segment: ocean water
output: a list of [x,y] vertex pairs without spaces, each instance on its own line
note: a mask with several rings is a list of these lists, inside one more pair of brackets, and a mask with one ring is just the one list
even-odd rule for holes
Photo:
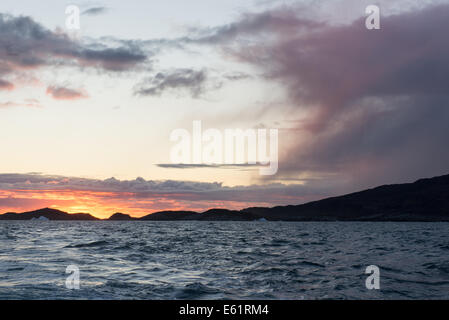
[[[0,299],[449,299],[449,223],[288,222],[112,222],[0,221]],[[380,269],[380,290],[368,290],[365,285],[365,267],[376,264]],[[75,290],[66,289],[67,265],[75,265],[79,268],[80,288]]]

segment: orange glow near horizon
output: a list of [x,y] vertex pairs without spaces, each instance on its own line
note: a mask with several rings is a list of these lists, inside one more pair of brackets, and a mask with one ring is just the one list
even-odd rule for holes
[[203,211],[212,208],[240,209],[251,206],[268,205],[265,203],[255,203],[232,201],[213,201],[180,200],[172,198],[183,194],[158,194],[151,197],[142,197],[133,193],[119,192],[89,191],[69,190],[0,190],[0,205],[1,213],[10,212],[25,212],[47,207],[56,209],[70,213],[88,213],[97,218],[104,219],[117,212],[128,214],[134,217],[139,217],[159,211],[170,210],[182,210]]

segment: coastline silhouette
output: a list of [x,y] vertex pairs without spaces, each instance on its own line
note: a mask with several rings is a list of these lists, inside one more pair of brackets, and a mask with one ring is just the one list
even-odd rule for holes
[[77,221],[82,220],[93,221],[97,220],[122,221],[175,221],[179,220],[190,221],[194,220],[203,221],[449,221],[449,174],[437,177],[417,180],[413,183],[386,185],[341,196],[333,197],[298,205],[291,205],[271,207],[252,207],[239,210],[231,210],[220,208],[214,208],[203,212],[187,211],[162,211],[149,214],[142,217],[136,218],[124,213],[115,213],[106,219],[99,219],[88,213],[68,213],[55,209],[47,208],[21,213],[8,212],[0,215],[0,220],[73,220]]

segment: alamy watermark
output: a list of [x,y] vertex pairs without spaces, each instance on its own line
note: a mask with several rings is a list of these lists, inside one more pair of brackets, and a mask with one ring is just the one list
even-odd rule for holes
[[78,6],[74,5],[68,5],[65,10],[66,17],[65,24],[67,29],[70,30],[78,30],[81,28],[80,21],[80,10]]
[[278,129],[224,129],[223,132],[215,128],[210,128],[206,130],[202,131],[202,124],[200,120],[193,121],[192,132],[179,128],[172,131],[170,135],[170,141],[177,143],[171,148],[170,155],[171,164],[201,165],[199,164],[210,165],[262,165],[258,172],[262,175],[273,175],[277,173],[278,167]]
[[66,269],[66,274],[69,274],[66,280],[65,284],[67,289],[73,290],[75,289],[76,290],[80,289],[80,272],[78,266],[74,265],[68,265]]
[[381,28],[380,23],[380,7],[376,5],[370,5],[366,7],[365,12],[367,16],[365,20],[365,25],[368,30],[378,30]]
[[368,290],[370,290],[374,289],[379,290],[380,288],[380,270],[378,266],[374,265],[371,265],[366,268],[365,272],[366,274],[370,274],[367,278],[365,282],[365,285]]

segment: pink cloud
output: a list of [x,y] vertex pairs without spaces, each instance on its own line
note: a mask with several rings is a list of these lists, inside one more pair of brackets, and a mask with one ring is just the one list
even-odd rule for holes
[[14,89],[14,85],[11,83],[7,81],[0,79],[0,90],[12,90]]
[[77,90],[64,87],[50,86],[49,88],[48,86],[46,93],[51,96],[55,99],[60,100],[75,100],[85,98],[89,97],[88,96],[83,90]]

